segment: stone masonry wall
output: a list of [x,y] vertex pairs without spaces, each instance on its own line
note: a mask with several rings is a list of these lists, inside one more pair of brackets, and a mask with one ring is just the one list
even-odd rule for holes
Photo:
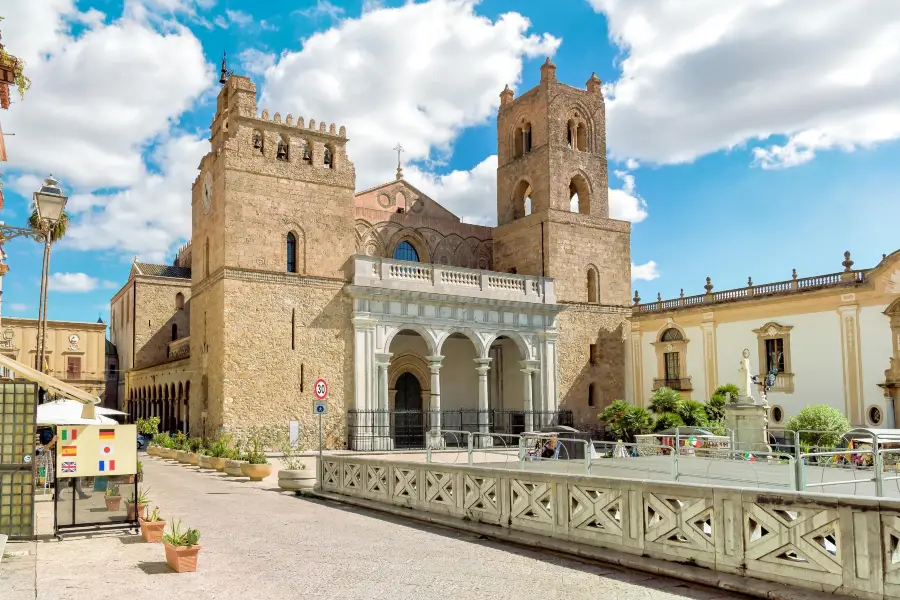
[[542,256],[541,233],[542,226],[541,215],[532,215],[496,229],[493,247],[494,270],[500,272],[508,272],[515,267],[517,274],[534,276],[549,275],[542,272],[542,261],[546,258]]
[[[624,327],[629,311],[587,304],[570,304],[557,320],[558,334],[558,379],[560,408],[573,410],[577,428],[589,430],[600,425],[597,416],[612,400],[625,398],[625,338]],[[590,361],[590,344],[598,344],[598,365],[592,365]],[[594,383],[594,407],[588,406],[588,387]]]
[[[222,279],[223,271],[219,270],[201,284],[195,287],[191,305],[190,363],[192,368],[189,404],[190,432],[191,436],[202,436],[204,427],[202,411],[208,409],[205,435],[213,435],[216,429],[222,425],[223,372],[224,338],[223,320],[224,308],[224,283]],[[248,323],[241,320],[242,326],[247,327]]]
[[[301,443],[310,448],[318,445],[318,419],[313,413],[313,384],[319,376],[328,382],[328,411],[325,421],[328,448],[345,448],[345,411],[352,402],[353,330],[350,322],[351,302],[342,290],[342,283],[273,273],[230,271],[224,282],[225,295],[223,364],[222,423],[227,431],[243,437],[254,428],[287,432],[288,422],[294,419],[301,421]],[[278,440],[268,439],[268,446],[274,447]]]
[[552,221],[546,225],[547,276],[553,278],[557,300],[563,302],[588,302],[587,274],[589,266],[595,266],[599,274],[599,294],[598,303],[603,305],[630,306],[631,281],[630,242],[630,223],[606,219],[597,219],[560,211],[552,211],[551,216]]
[[[178,337],[185,337],[189,332],[191,286],[188,280],[175,280],[167,278],[141,278],[136,282],[135,315],[135,344],[136,350],[134,367],[138,369],[157,364],[167,359],[168,343],[172,341],[172,324],[178,327]],[[180,292],[185,296],[185,309],[176,310],[175,297]]]

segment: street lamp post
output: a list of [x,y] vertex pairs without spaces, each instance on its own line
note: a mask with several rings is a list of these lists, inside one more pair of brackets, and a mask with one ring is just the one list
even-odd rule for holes
[[[42,371],[43,355],[43,345],[46,322],[46,304],[49,263],[50,246],[52,239],[51,231],[61,216],[67,200],[61,191],[57,180],[52,175],[44,180],[44,184],[39,191],[34,193],[34,201],[39,219],[39,228],[26,228],[10,226],[0,222],[0,285],[2,285],[2,276],[6,274],[8,266],[2,262],[7,258],[2,246],[12,239],[23,237],[44,243],[44,251],[42,267],[41,291],[38,315],[38,335],[35,362],[38,371]],[[0,287],[0,295],[2,295],[2,287]]]
[[41,282],[41,299],[39,309],[39,320],[38,329],[39,339],[37,351],[38,371],[43,372],[46,343],[47,301],[49,278],[49,265],[51,244],[53,240],[52,230],[61,217],[68,198],[63,194],[58,182],[51,173],[44,181],[40,190],[34,193],[34,204],[36,208],[40,229],[43,235],[45,245],[44,249],[43,266]]

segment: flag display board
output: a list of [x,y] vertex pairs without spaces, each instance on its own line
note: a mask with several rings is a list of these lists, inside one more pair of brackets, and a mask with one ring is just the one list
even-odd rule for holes
[[137,437],[136,424],[128,425],[91,425],[57,426],[57,478],[128,475],[137,474]]

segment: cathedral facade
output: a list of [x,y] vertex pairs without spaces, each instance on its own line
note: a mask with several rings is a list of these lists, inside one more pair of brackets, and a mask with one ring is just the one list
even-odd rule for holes
[[119,390],[119,404],[134,417],[160,415],[165,429],[209,436],[220,430],[241,434],[254,427],[286,431],[290,420],[301,422],[301,439],[315,437],[314,382],[322,378],[328,383],[327,444],[330,448],[380,449],[440,444],[445,432],[515,433],[555,422],[591,427],[603,406],[626,395],[625,343],[631,311],[630,223],[609,218],[604,102],[599,79],[592,75],[583,89],[559,83],[549,59],[541,68],[540,84],[516,98],[508,88],[501,93],[498,120],[497,228],[469,225],[404,179],[400,167],[394,180],[358,193],[346,128],[258,110],[255,84],[245,77],[231,76],[222,87],[211,127],[210,152],[202,159],[192,193],[192,237],[170,266],[135,262],[129,280],[111,301],[111,334],[124,375]]

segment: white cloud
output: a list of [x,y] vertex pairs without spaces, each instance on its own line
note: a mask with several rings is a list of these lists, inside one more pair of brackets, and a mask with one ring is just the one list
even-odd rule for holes
[[650,261],[641,265],[636,265],[632,263],[631,267],[632,269],[632,281],[641,280],[650,281],[656,279],[660,276],[655,261]]
[[[206,63],[200,43],[189,30],[173,22],[161,22],[147,11],[153,8],[184,12],[205,4],[178,0],[159,0],[127,3],[122,17],[106,25],[95,13],[77,13],[72,0],[48,0],[44,2],[23,2],[0,0],[0,13],[7,17],[3,40],[8,50],[27,60],[26,71],[34,84],[24,100],[4,117],[4,129],[18,133],[7,141],[11,166],[21,172],[11,180],[13,188],[28,199],[49,171],[55,173],[70,199],[67,209],[74,218],[68,236],[61,244],[81,249],[112,249],[159,258],[190,233],[190,187],[201,153],[195,139],[182,136],[169,139],[174,122],[213,84],[212,67]],[[163,141],[152,155],[162,170],[162,176],[149,170],[145,157],[149,145]],[[71,19],[87,23],[87,29],[74,38],[67,26]],[[114,188],[114,194],[103,193],[104,188]]]
[[30,308],[30,306],[24,303],[17,303],[13,302],[8,304],[9,309],[13,312],[20,313],[27,312]]
[[[434,0],[428,3],[409,3],[394,9],[371,8],[359,18],[346,20],[305,40],[301,52],[283,52],[274,66],[267,70],[259,108],[346,125],[351,142],[349,152],[355,164],[359,190],[392,179],[397,159],[391,148],[399,141],[407,149],[404,160],[417,162],[446,156],[462,128],[487,122],[496,112],[500,92],[506,84],[515,85],[520,79],[524,59],[554,54],[560,40],[548,35],[529,34],[530,22],[518,13],[508,13],[493,21],[474,13],[475,0]],[[479,185],[486,173],[451,174],[439,180],[474,178],[465,185]],[[462,210],[437,193],[434,198],[460,213],[472,212],[464,205]],[[493,206],[496,193],[492,188],[487,195],[472,199]]]
[[187,28],[168,22],[163,33],[141,16],[141,10],[132,10],[106,26],[93,18],[93,25],[76,37],[70,35],[66,21],[80,16],[71,0],[49,0],[45,2],[20,2],[13,0],[0,0],[0,13],[6,17],[3,40],[8,50],[27,60],[26,72],[34,84],[24,99],[4,116],[4,128],[17,134],[7,140],[10,166],[43,176],[52,171],[70,194],[78,189],[128,186],[143,180],[147,175],[142,156],[146,144],[169,129],[172,123],[213,81],[211,68],[205,61],[200,43]]
[[253,23],[253,17],[248,13],[238,10],[226,10],[225,13],[231,23],[240,26],[245,26]]
[[68,209],[78,219],[61,243],[80,250],[113,250],[124,253],[129,258],[136,255],[143,260],[154,262],[164,262],[170,249],[182,240],[190,238],[191,222],[190,190],[201,158],[208,152],[209,144],[205,137],[184,134],[170,139],[158,146],[152,158],[159,168],[159,173],[148,174],[143,181],[125,190],[113,194],[76,196],[70,199]]
[[[335,19],[339,18],[345,12],[343,8],[336,6],[327,0],[317,0],[315,5],[308,8],[295,10],[294,13],[307,17],[315,19],[322,16],[326,16]],[[372,9],[364,5],[363,11],[367,13],[367,8]]]
[[49,290],[57,292],[63,292],[80,293],[89,292],[97,288],[99,283],[97,279],[84,273],[54,273],[50,276],[49,283]]
[[623,181],[623,187],[619,189],[609,188],[609,206],[611,218],[629,221],[636,223],[643,221],[648,215],[646,201],[636,193],[634,176],[626,171],[614,171],[614,175]]
[[274,53],[269,53],[256,49],[250,48],[243,51],[239,54],[238,59],[242,68],[242,71],[253,75],[264,75],[267,69],[271,68],[275,64],[276,56]]
[[765,168],[794,166],[812,160],[819,151],[833,149],[850,150],[900,138],[900,50],[900,2],[882,2],[865,10],[844,0],[731,0],[695,0],[687,4],[662,0],[589,0],[592,6],[607,17],[611,37],[624,53],[619,81],[607,86],[609,147],[615,157],[666,163],[688,162],[704,154],[778,136],[787,138],[785,143],[767,142],[754,149],[755,163]]

